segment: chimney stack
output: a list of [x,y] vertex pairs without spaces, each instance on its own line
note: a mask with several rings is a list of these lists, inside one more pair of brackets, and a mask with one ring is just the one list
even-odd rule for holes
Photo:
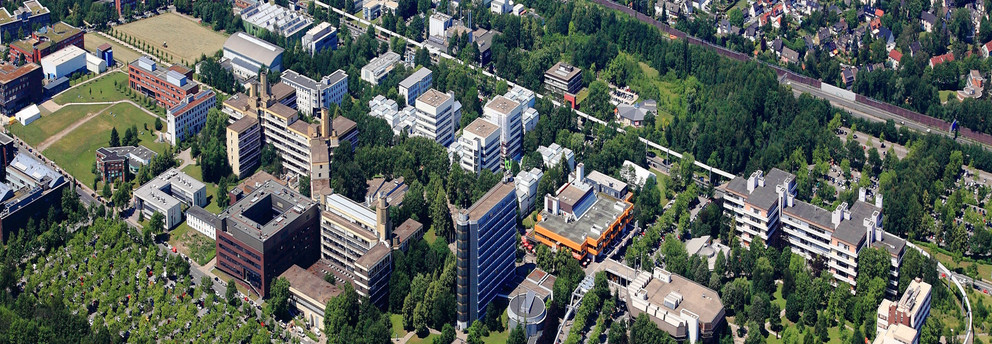
[[321,137],[327,138],[331,136],[332,126],[332,119],[328,109],[326,107],[321,109],[321,120],[320,118],[321,128],[320,133]]
[[883,206],[883,195],[880,193],[879,193],[875,195],[875,205],[876,207],[881,209]]
[[391,246],[392,230],[389,215],[389,206],[384,195],[377,193],[376,220],[376,227],[380,241],[390,246]]
[[585,179],[584,168],[584,163],[580,163],[576,165],[575,176],[575,182],[578,183],[583,183]]
[[866,194],[867,190],[866,189],[862,187],[863,188],[859,188],[859,194],[858,201],[862,202],[866,202]]

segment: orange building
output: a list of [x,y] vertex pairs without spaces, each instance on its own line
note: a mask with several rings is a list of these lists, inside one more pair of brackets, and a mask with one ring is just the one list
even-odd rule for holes
[[534,230],[528,239],[536,241],[555,249],[569,248],[574,258],[581,259],[599,256],[616,238],[620,237],[632,220],[631,212],[632,204],[629,200],[633,196],[628,193],[620,200],[601,192],[596,192],[596,188],[584,178],[581,167],[575,179],[559,188],[556,196],[546,195],[544,201],[544,207],[539,216]]

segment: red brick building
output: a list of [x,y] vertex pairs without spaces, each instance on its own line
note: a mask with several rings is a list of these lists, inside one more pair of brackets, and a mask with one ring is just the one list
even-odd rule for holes
[[172,108],[179,104],[190,95],[196,95],[199,91],[198,83],[192,81],[193,70],[177,65],[173,66],[167,69],[162,69],[146,55],[130,63],[128,67],[129,83],[131,88],[157,100],[167,108]]
[[43,27],[37,31],[33,32],[30,38],[24,39],[10,43],[9,55],[10,60],[14,61],[22,57],[26,63],[39,63],[40,59],[54,52],[71,45],[84,49],[84,31],[62,22],[49,26]]
[[42,81],[43,77],[42,68],[36,64],[26,64],[18,67],[8,64],[0,65],[0,114],[11,116],[26,106],[39,101],[43,93],[42,87]]
[[126,156],[120,155],[115,151],[102,147],[96,150],[96,165],[102,179],[108,183],[117,179],[124,177],[127,170],[128,160]]
[[137,0],[114,0],[115,7],[119,16],[124,16],[125,8],[129,8],[134,14],[137,10]]

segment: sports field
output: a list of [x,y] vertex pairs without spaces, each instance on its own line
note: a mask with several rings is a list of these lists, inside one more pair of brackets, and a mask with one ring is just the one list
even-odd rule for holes
[[[227,36],[214,31],[209,28],[196,23],[189,19],[173,13],[166,13],[115,27],[115,30],[142,41],[152,47],[171,55],[173,62],[180,63],[184,60],[189,65],[197,58],[204,54],[209,56],[222,49]],[[163,43],[167,43],[167,47],[163,47]]]
[[58,95],[53,99],[55,103],[59,104],[78,103],[108,102],[127,99],[127,97],[116,89],[115,84],[127,84],[128,76],[122,72],[111,72],[97,79],[82,85],[65,91]]
[[42,117],[26,126],[16,123],[8,127],[13,134],[33,147],[35,147],[46,139],[60,132],[89,114],[98,112],[110,106],[109,105],[95,104],[93,105],[72,105],[64,107],[53,113],[45,115],[44,112]]
[[170,144],[162,142],[154,142],[155,136],[151,132],[144,130],[146,123],[149,128],[153,128],[155,118],[129,103],[122,103],[111,106],[97,116],[76,128],[44,150],[42,153],[57,164],[82,183],[91,183],[96,176],[92,173],[96,149],[108,145],[111,130],[116,127],[121,138],[123,138],[124,131],[134,125],[138,128],[140,144],[162,154]]
[[142,55],[136,51],[114,42],[99,34],[95,33],[86,33],[84,36],[84,46],[87,51],[95,54],[96,48],[105,43],[109,43],[112,47],[113,55],[118,64],[125,64],[138,58]]

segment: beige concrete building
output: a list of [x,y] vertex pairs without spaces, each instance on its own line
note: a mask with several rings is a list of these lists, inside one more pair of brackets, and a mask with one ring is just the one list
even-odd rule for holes
[[245,116],[238,120],[228,126],[226,131],[227,147],[227,156],[233,173],[240,177],[244,176],[251,173],[258,167],[261,149],[261,129],[257,118],[250,116]]
[[342,292],[338,287],[326,281],[322,278],[302,268],[297,265],[293,265],[278,277],[288,279],[290,286],[290,297],[288,301],[290,306],[294,308],[303,318],[306,325],[312,329],[322,329],[324,320],[325,309],[328,301]]

